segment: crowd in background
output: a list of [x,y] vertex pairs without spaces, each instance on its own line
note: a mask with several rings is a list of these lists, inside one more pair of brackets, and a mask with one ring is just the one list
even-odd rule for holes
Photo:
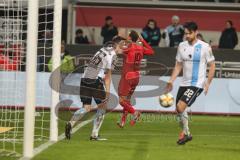
[[[144,39],[152,46],[159,46],[160,41],[164,41],[166,47],[177,47],[184,39],[184,30],[183,26],[180,22],[180,20],[179,16],[175,15],[171,18],[172,23],[171,24],[161,31],[160,27],[157,24],[156,20],[152,19],[149,19],[146,24],[147,25],[143,27],[141,34]],[[226,27],[222,32],[219,41],[218,48],[230,49],[234,49],[235,47],[238,43],[238,39],[236,29],[234,28],[233,23],[231,20],[227,20],[226,23]],[[105,19],[105,23],[103,27],[102,25],[101,31],[101,35],[103,38],[103,44],[111,40],[114,36],[118,35],[118,28],[114,25],[112,16],[107,16]],[[75,41],[76,44],[89,44],[88,38],[84,34],[82,29],[78,29],[76,32]],[[203,36],[200,32],[198,35],[198,39],[205,41]],[[211,46],[211,41],[208,42]]]
[[[155,47],[159,46],[160,42],[164,42],[164,46],[169,47],[177,47],[180,42],[184,41],[184,30],[183,26],[180,22],[179,16],[175,15],[171,17],[171,24],[166,27],[167,28],[162,29],[159,27],[155,19],[149,19],[146,24],[142,29],[141,34],[144,39],[152,46]],[[13,46],[12,48],[13,52],[11,58],[3,53],[4,46],[0,46],[0,70],[20,70],[19,67],[23,60],[19,54],[22,47],[18,46]],[[238,38],[236,30],[231,20],[227,20],[225,29],[222,32],[219,41],[218,48],[227,49],[234,49],[238,43]],[[105,23],[101,29],[101,35],[103,39],[103,45],[107,42],[112,40],[113,37],[119,34],[119,30],[115,25],[111,16],[107,16],[105,19]],[[73,59],[68,53],[65,49],[65,43],[62,43],[61,48],[61,63],[65,64],[65,62],[71,62],[66,64],[61,66],[61,71],[65,73],[70,72],[75,69],[72,60]],[[76,31],[75,40],[75,44],[91,44],[91,43],[95,44],[93,37],[90,37],[91,40],[84,34],[83,29],[79,28]],[[46,29],[45,31],[39,34],[39,42],[46,44],[51,44],[53,35],[51,29]],[[37,69],[39,71],[46,71],[45,66],[46,56],[39,55],[37,60],[38,64]],[[197,38],[208,43],[211,45],[211,41],[206,41],[202,33],[198,33]],[[50,56],[49,58],[47,68],[50,72],[52,69],[52,60]],[[25,70],[22,67],[21,70]]]
[[[177,47],[184,39],[184,26],[180,23],[180,19],[177,15],[173,15],[171,20],[171,24],[161,31],[160,27],[157,24],[156,20],[152,19],[149,19],[146,24],[142,29],[141,35],[150,45],[154,47],[159,46],[160,41],[163,40],[165,44],[165,46],[170,47]],[[219,43],[219,48],[224,48],[233,49],[238,43],[238,39],[237,34],[232,21],[228,20],[226,23],[226,27],[223,31],[220,38]],[[113,37],[119,34],[118,29],[114,24],[112,16],[107,16],[105,19],[105,23],[101,29],[101,35],[103,38],[103,44],[104,44],[112,40]],[[61,49],[61,73],[68,73],[74,71],[73,57],[71,57],[65,49],[65,44],[66,43],[62,42]],[[89,44],[91,43],[81,28],[76,30],[75,41],[76,44]],[[52,57],[48,63],[48,70],[52,72]],[[202,34],[198,32],[197,38],[205,42],[205,40]],[[212,42],[207,42],[210,43]]]

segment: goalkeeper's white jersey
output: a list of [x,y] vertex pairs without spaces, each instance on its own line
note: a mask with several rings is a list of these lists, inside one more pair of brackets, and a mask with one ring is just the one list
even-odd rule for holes
[[108,69],[112,69],[113,65],[112,65],[113,63],[116,59],[116,53],[112,47],[104,47],[99,50],[89,62],[89,63],[86,68],[84,72],[82,77],[85,78],[93,79],[97,79],[98,77],[103,78],[105,77],[105,71]]
[[215,60],[215,59],[212,53],[212,50],[208,43],[206,43],[200,40],[196,40],[198,41],[193,45],[191,45],[186,41],[180,43],[178,49],[176,59],[178,62],[182,62],[183,66],[183,77],[180,85],[183,86],[193,86],[201,88],[203,88],[206,77],[207,63],[208,63]]

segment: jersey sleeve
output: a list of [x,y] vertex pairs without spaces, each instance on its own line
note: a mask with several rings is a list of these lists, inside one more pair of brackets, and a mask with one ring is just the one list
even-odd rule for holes
[[109,57],[108,56],[106,63],[106,69],[111,69],[112,67],[112,59]]
[[206,50],[206,59],[207,63],[208,63],[215,60],[215,58],[213,54],[212,49],[209,45]]
[[114,64],[116,60],[116,56],[117,57],[115,53],[111,53],[115,55],[111,56],[113,57],[109,56],[108,57],[106,60],[106,69],[114,69],[114,65],[113,62]]
[[117,60],[117,56],[115,54],[112,59],[111,66],[111,70],[115,70],[114,69],[116,66]]
[[143,43],[144,51],[143,53],[146,55],[153,55],[154,53],[154,51],[150,45],[143,39],[140,41]]
[[181,55],[181,51],[180,44],[177,50],[176,61],[179,62],[183,62],[183,60]]

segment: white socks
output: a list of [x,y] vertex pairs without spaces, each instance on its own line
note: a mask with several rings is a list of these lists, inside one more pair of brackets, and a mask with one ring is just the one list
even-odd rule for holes
[[77,121],[79,121],[87,112],[85,108],[81,108],[77,110],[74,114],[70,122],[72,126],[73,127]]
[[188,126],[188,114],[186,110],[182,113],[180,113],[178,114],[180,126],[182,129],[185,135],[190,135],[189,127]]
[[93,126],[92,135],[90,136],[94,137],[98,137],[98,134],[104,119],[105,111],[106,113],[105,109],[98,109],[94,120],[93,122]]
[[[104,117],[106,110],[104,109],[97,109],[97,111],[95,117],[93,121],[93,126],[92,135],[90,136],[94,137],[98,137],[98,134],[104,119]],[[70,122],[72,126],[73,127],[76,123],[78,121],[83,117],[84,117],[84,116],[87,112],[85,108],[81,108],[75,112]]]

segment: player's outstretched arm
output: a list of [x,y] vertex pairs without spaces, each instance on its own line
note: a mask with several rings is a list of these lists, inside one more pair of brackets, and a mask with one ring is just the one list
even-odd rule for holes
[[209,67],[208,79],[207,80],[205,83],[204,90],[205,96],[208,92],[208,90],[213,78],[214,78],[215,70],[215,61],[212,61],[208,63]]
[[144,50],[144,54],[147,55],[153,55],[154,53],[154,51],[150,45],[142,38],[140,40],[143,44]]
[[104,80],[106,89],[106,99],[108,99],[110,94],[110,90],[111,78],[112,73],[111,69],[108,69],[106,72]]
[[173,83],[177,77],[180,73],[182,69],[182,62],[180,62],[176,61],[176,63],[170,79],[168,82],[168,83],[165,90],[166,93],[171,92],[172,88],[173,88]]

